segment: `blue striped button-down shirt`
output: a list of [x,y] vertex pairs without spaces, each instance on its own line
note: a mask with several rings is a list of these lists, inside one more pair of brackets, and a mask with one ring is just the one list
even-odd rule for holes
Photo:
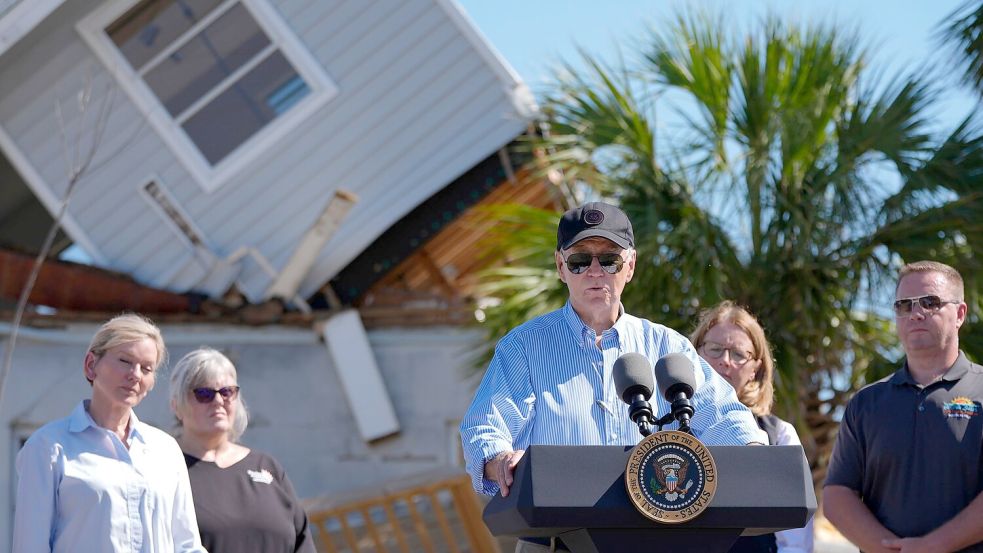
[[[707,445],[742,445],[752,442],[768,443],[766,435],[758,427],[750,411],[739,402],[732,387],[698,356],[689,340],[674,330],[622,312],[614,326],[602,333],[598,349],[594,330],[584,324],[568,302],[564,308],[534,319],[514,329],[501,339],[472,403],[460,424],[467,469],[477,492],[492,494],[498,492],[498,484],[483,478],[485,462],[502,451],[526,449],[531,444],[562,445],[613,445],[632,446],[642,439],[637,427],[628,416],[628,406],[619,398],[612,376],[614,361],[626,352],[642,352],[653,364],[667,353],[684,352],[694,363],[697,388],[691,401],[695,411],[691,424],[694,434]],[[657,418],[669,412],[670,404],[656,392],[651,401]]]

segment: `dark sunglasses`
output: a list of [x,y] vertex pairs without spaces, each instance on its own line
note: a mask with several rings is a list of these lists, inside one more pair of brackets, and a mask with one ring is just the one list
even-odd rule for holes
[[619,272],[624,265],[625,261],[619,253],[606,253],[595,255],[588,253],[572,253],[565,259],[565,263],[572,274],[580,274],[586,271],[592,263],[594,258],[597,258],[602,270],[609,274],[614,274]]
[[894,309],[897,314],[910,314],[913,308],[916,301],[924,311],[937,311],[942,308],[945,304],[958,304],[962,302],[955,300],[942,300],[938,295],[924,295],[926,296],[898,299],[893,303]]
[[240,386],[228,386],[217,389],[207,388],[204,387],[194,388],[192,391],[196,400],[200,403],[205,404],[211,403],[217,394],[221,396],[226,401],[230,401],[235,399],[240,389]]

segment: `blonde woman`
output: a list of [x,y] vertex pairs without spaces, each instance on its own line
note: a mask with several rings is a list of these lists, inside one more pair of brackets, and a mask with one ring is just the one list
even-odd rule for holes
[[131,313],[113,318],[98,329],[83,359],[83,372],[92,387],[91,399],[82,400],[69,417],[46,424],[32,435],[17,456],[18,481],[12,550],[19,553],[104,552],[205,552],[200,542],[187,471],[178,445],[169,434],[139,421],[133,410],[154,387],[157,374],[167,355],[160,330],[146,318]]
[[[703,313],[690,339],[701,356],[734,387],[741,402],[751,409],[759,425],[768,435],[770,445],[802,445],[793,426],[771,413],[774,395],[774,363],[769,344],[759,323],[747,310],[730,301],[725,301]],[[753,552],[808,553],[813,552],[813,524],[811,518],[805,527],[761,536],[740,538],[730,552],[735,553]]]
[[171,406],[180,426],[178,439],[189,471],[202,541],[211,553],[315,553],[306,515],[281,465],[269,455],[249,449],[237,442],[247,426],[248,417],[237,380],[237,372],[231,361],[219,351],[208,348],[199,348],[185,355],[175,366],[170,385]]

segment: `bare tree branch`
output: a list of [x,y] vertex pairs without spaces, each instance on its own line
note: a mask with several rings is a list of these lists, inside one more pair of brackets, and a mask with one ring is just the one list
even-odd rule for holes
[[62,112],[61,101],[57,101],[55,107],[55,116],[58,123],[63,153],[67,167],[67,185],[64,196],[43,244],[35,260],[30,274],[21,291],[11,328],[10,336],[5,348],[3,363],[0,367],[0,405],[2,405],[6,382],[11,368],[13,355],[20,326],[29,299],[43,264],[51,249],[77,184],[86,173],[97,152],[103,138],[116,88],[109,84],[98,105],[91,140],[86,151],[82,152],[82,143],[88,114],[92,107],[92,78],[90,73],[78,95],[79,123],[71,152],[67,141],[68,131]]

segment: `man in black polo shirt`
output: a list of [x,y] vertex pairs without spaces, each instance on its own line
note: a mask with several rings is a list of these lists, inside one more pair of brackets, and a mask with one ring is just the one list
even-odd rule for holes
[[980,455],[983,444],[983,367],[970,362],[959,349],[958,332],[967,315],[962,278],[954,268],[937,262],[923,261],[903,266],[896,290],[895,312],[897,332],[906,354],[906,363],[892,375],[860,390],[847,405],[831,459],[823,496],[825,516],[849,539],[867,553],[882,551],[924,552],[983,551],[983,460]]

